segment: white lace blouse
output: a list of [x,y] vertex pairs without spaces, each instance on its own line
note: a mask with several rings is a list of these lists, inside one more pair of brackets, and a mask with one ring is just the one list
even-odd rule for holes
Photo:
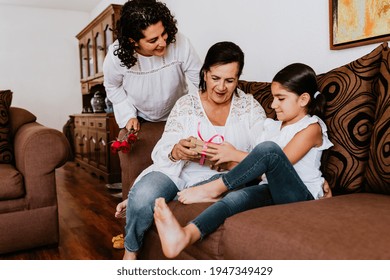
[[113,53],[118,47],[118,41],[116,41],[110,46],[103,65],[104,79],[104,84],[108,99],[113,103],[115,118],[120,128],[124,127],[130,118],[139,116],[149,121],[165,121],[176,101],[182,96],[188,93],[187,79],[194,84],[197,89],[199,85],[199,73],[201,66],[201,62],[190,42],[186,37],[178,33],[176,36],[176,42],[168,45],[165,55],[161,57],[155,56],[148,57],[137,54],[137,63],[129,69],[124,66],[120,66],[122,61]]
[[[168,155],[171,151],[173,147],[179,140],[192,136],[199,138],[197,129],[206,142],[215,135],[222,134],[225,140],[240,150],[250,152],[259,141],[263,128],[263,123],[266,117],[264,109],[261,106],[251,95],[238,90],[238,95],[233,94],[233,98],[229,114],[226,123],[224,127],[214,127],[205,113],[199,95],[202,93],[191,93],[179,99],[168,118],[163,135],[156,145],[152,153],[153,164],[141,173],[136,182],[143,176],[152,171],[160,171],[170,177],[177,186],[179,190],[189,187],[199,182],[209,178],[218,172],[196,162],[186,161],[181,160],[174,162],[168,159]],[[215,137],[213,143],[217,142],[221,138]]]

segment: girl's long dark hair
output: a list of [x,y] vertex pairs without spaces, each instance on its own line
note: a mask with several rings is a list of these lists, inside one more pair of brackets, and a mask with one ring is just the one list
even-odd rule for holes
[[278,72],[273,79],[273,82],[278,82],[285,88],[290,91],[293,92],[299,96],[305,93],[310,94],[310,100],[307,106],[307,113],[311,115],[316,115],[322,119],[323,119],[325,111],[326,105],[326,99],[324,95],[318,92],[318,88],[317,77],[315,71],[309,66],[305,64],[301,63],[294,63],[287,66]]
[[[167,45],[175,41],[175,37],[178,30],[176,26],[177,22],[166,5],[167,4],[154,0],[130,0],[124,4],[121,10],[121,16],[117,23],[115,33],[119,42],[119,48],[114,51],[114,55],[118,56],[122,63],[121,66],[126,66],[128,69],[135,65],[137,60],[135,56],[135,43],[144,37],[142,32],[150,26],[155,24],[161,21],[168,36],[167,41]],[[134,40],[135,42],[130,42],[130,38]]]

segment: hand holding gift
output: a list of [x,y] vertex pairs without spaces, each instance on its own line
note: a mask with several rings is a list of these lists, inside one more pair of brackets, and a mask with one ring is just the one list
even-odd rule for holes
[[236,164],[233,155],[236,150],[234,146],[227,142],[219,143],[206,143],[201,140],[196,138],[191,138],[191,143],[195,146],[190,150],[196,151],[201,157],[199,164],[210,166],[210,168],[215,169],[219,171],[229,170],[233,168]]

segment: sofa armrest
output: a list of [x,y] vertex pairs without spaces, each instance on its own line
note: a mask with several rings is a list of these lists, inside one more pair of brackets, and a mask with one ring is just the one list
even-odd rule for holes
[[70,149],[69,144],[65,136],[60,131],[43,126],[36,122],[32,122],[23,125],[17,130],[14,136],[14,143],[15,165],[17,170],[23,175],[27,201],[30,208],[44,207],[56,203],[56,194],[55,169],[63,165],[67,160],[70,154]]
[[[151,153],[158,140],[161,138],[165,126],[165,122],[146,122],[141,124],[141,129],[138,134],[138,139],[131,149],[130,153],[125,153],[119,152],[120,162],[121,167],[122,189],[122,195],[123,199],[126,199],[129,191],[133,184],[135,180],[142,171],[152,164]],[[122,138],[126,131],[122,129],[119,134],[119,138]]]
[[34,115],[30,112],[22,108],[14,107],[10,107],[9,111],[10,127],[10,132],[12,136],[16,133],[16,132],[22,125],[36,121],[36,116]]

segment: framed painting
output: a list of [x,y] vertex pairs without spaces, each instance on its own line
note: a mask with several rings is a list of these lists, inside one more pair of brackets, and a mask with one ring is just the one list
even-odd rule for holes
[[343,49],[380,42],[382,42],[390,40],[390,0],[337,0],[329,0],[330,46],[331,49]]

